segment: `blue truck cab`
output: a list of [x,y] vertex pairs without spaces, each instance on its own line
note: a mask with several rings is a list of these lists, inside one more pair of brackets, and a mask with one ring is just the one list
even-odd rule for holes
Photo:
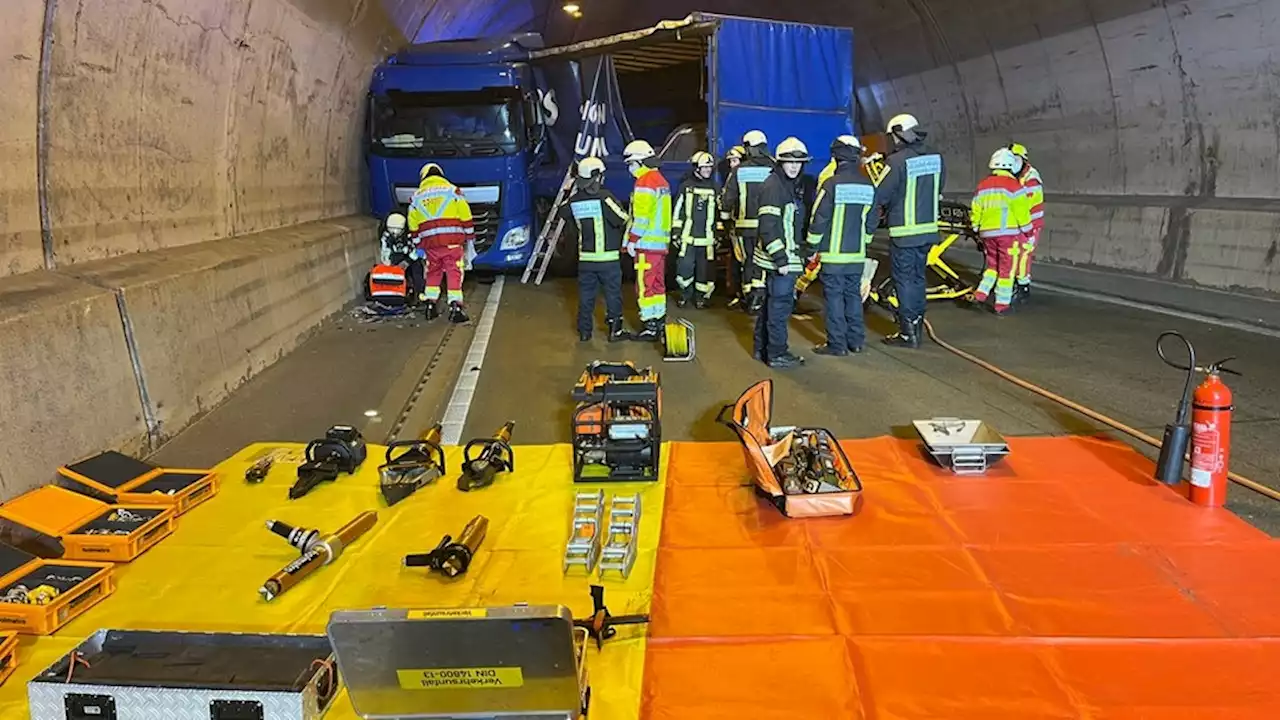
[[460,187],[471,207],[476,231],[474,267],[499,271],[525,267],[532,249],[536,229],[531,187],[537,149],[544,132],[536,82],[527,60],[529,51],[543,47],[539,34],[527,34],[488,39],[440,42],[412,46],[390,57],[374,71],[370,89],[367,155],[372,211],[379,219],[394,211],[405,212],[419,183],[419,172],[426,163],[438,163],[450,181]]

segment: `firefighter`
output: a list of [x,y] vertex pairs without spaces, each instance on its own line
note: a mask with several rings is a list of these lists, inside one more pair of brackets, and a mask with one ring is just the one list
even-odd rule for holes
[[[926,301],[925,272],[929,250],[938,240],[939,197],[945,182],[945,168],[942,157],[923,145],[926,135],[913,115],[901,114],[889,120],[887,131],[894,148],[887,160],[887,172],[876,187],[874,206],[885,209],[890,235],[890,264],[898,302],[897,322],[899,331],[881,340],[888,345],[918,349],[922,338]],[[877,212],[867,214],[866,231],[873,234],[879,223]]]
[[393,212],[386,219],[380,239],[380,257],[382,265],[401,265],[405,267],[410,283],[410,298],[414,301],[421,301],[421,294],[424,288],[424,263],[425,255],[416,248],[407,233],[407,220],[403,214]]
[[592,337],[594,308],[598,289],[603,289],[610,343],[629,338],[624,330],[621,289],[622,275],[620,254],[628,216],[616,199],[603,185],[605,165],[601,158],[589,157],[579,163],[574,191],[560,209],[560,219],[577,227],[578,243],[578,275],[579,297],[577,325],[581,342],[589,342]]
[[775,369],[787,369],[803,364],[803,358],[791,353],[788,347],[788,325],[795,303],[795,284],[803,266],[800,255],[803,229],[806,219],[801,176],[804,166],[811,158],[804,143],[795,137],[789,137],[778,145],[775,158],[777,166],[762,185],[757,220],[758,233],[753,260],[761,274],[765,275],[765,298],[763,308],[757,317],[753,349],[755,357]]
[[820,187],[810,223],[807,240],[811,250],[818,255],[825,302],[826,343],[813,348],[814,354],[834,356],[862,353],[865,339],[861,286],[867,247],[872,237],[865,229],[874,198],[875,188],[861,172],[861,144],[855,136],[845,135],[837,138],[831,145],[832,158],[836,163],[835,171]]
[[758,130],[752,130],[743,135],[744,156],[739,165],[726,180],[721,210],[721,216],[727,226],[731,224],[742,248],[743,266],[743,276],[741,282],[743,305],[748,312],[754,314],[759,312],[764,295],[765,279],[759,268],[753,261],[757,242],[759,197],[764,182],[773,170],[773,162],[768,153],[768,140],[764,133]]
[[627,241],[627,252],[635,258],[639,313],[643,329],[633,338],[640,341],[662,341],[666,314],[666,295],[665,280],[666,256],[670,240],[672,207],[670,186],[657,168],[658,162],[655,151],[647,141],[637,140],[627,145],[624,151],[624,159],[635,181],[631,202],[631,221]]
[[979,183],[971,205],[970,216],[971,225],[982,239],[986,261],[981,281],[974,295],[974,307],[982,307],[994,288],[994,313],[1004,315],[1012,304],[1014,280],[1020,249],[1032,240],[1033,230],[1028,194],[1014,174],[1018,167],[1018,158],[1007,148],[999,148],[991,157],[989,163],[992,174]]
[[429,321],[438,317],[438,303],[441,293],[441,280],[447,282],[447,299],[452,323],[468,323],[463,300],[462,286],[465,260],[465,246],[474,234],[471,210],[461,191],[444,177],[442,169],[435,163],[425,164],[420,173],[421,183],[410,204],[408,219],[409,230],[419,248],[425,252],[426,262],[425,290],[422,299],[427,303],[426,316]]
[[[719,216],[717,227],[718,235],[724,238],[729,251],[729,268],[726,274],[726,290],[730,297],[728,306],[732,308],[741,304],[741,287],[744,268],[744,263],[747,259],[739,235],[731,230],[733,224],[731,220]],[[739,167],[745,154],[745,149],[740,145],[735,145],[726,152],[719,165],[718,170],[721,188],[717,207],[724,208],[724,193],[729,175]]]
[[713,289],[715,241],[718,216],[718,191],[714,177],[714,158],[707,152],[697,152],[691,158],[692,169],[681,185],[676,197],[672,221],[672,246],[678,250],[677,271],[677,284],[682,292],[677,305],[683,308],[692,300],[697,309],[707,308]]
[[1020,249],[1018,266],[1016,270],[1015,302],[1024,302],[1029,299],[1031,287],[1031,265],[1034,252],[1041,238],[1044,224],[1044,196],[1041,176],[1037,169],[1030,164],[1028,149],[1023,145],[1015,142],[1008,147],[1019,161],[1015,174],[1026,191],[1032,223],[1032,232],[1029,238]]

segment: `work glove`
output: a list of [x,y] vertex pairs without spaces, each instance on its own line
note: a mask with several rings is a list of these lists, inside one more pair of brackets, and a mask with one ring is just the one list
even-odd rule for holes
[[426,257],[426,253],[424,249],[420,248],[414,248],[410,254],[410,259],[421,261],[425,261]]

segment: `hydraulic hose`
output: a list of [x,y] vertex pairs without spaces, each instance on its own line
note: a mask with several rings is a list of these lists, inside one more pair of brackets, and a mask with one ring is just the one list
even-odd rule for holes
[[[936,343],[948,351],[1022,388],[1066,407],[1088,418],[1108,426],[1133,438],[1157,448],[1161,448],[1161,441],[1134,428],[1018,377],[978,357],[947,343],[938,336],[930,322],[926,318],[924,326],[930,338]],[[1228,477],[1232,482],[1273,500],[1280,501],[1280,491],[1271,488],[1251,480],[1235,472],[1229,472]]]

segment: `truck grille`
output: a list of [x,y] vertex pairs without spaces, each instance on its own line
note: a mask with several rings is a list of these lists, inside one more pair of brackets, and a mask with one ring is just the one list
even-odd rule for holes
[[488,204],[472,203],[471,208],[475,233],[475,250],[478,254],[483,253],[492,247],[498,239],[500,216],[498,204]]

